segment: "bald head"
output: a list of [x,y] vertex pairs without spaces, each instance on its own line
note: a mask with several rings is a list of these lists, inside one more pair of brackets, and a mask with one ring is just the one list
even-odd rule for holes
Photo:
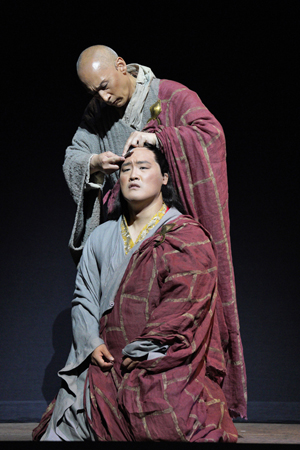
[[102,45],[96,45],[89,47],[82,52],[79,57],[76,66],[78,75],[81,79],[81,77],[86,70],[98,71],[100,68],[104,69],[114,64],[118,56],[116,52],[110,48],[106,46]]
[[119,57],[116,52],[107,46],[99,45],[95,45],[84,50],[79,57],[77,64],[77,72],[80,80],[91,94],[98,96],[107,104],[117,107],[122,107],[127,105],[135,89],[136,80],[132,75],[128,73],[126,63],[123,58]]

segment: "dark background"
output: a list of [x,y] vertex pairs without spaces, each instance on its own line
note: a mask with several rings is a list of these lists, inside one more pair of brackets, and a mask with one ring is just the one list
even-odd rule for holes
[[298,1],[274,2],[212,2],[174,1],[170,2],[59,2],[59,7],[47,2],[12,2],[2,10],[2,62],[1,145],[1,320],[0,420],[30,421],[37,420],[58,389],[59,381],[56,372],[64,365],[71,343],[70,308],[74,285],[75,268],[67,247],[75,212],[75,208],[62,174],[64,151],[70,142],[89,99],[80,85],[75,70],[76,60],[82,50],[93,44],[108,44],[128,63],[136,62],[151,67],[157,77],[176,80],[196,91],[224,127],[227,143],[232,245],[242,335],[248,376],[249,421],[300,421],[299,307],[298,222],[299,195],[298,178],[299,156],[299,75],[296,70],[299,62],[299,42]]

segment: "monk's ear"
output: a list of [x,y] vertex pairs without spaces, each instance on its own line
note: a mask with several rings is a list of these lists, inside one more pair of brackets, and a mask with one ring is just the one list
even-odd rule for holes
[[116,69],[120,71],[121,73],[126,74],[127,72],[127,67],[125,62],[123,58],[119,57],[116,60],[115,65]]

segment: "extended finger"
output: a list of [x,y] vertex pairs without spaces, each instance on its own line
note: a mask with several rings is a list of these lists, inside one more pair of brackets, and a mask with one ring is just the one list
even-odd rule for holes
[[147,141],[147,136],[146,136],[141,133],[137,134],[139,135],[134,136],[132,140],[131,145],[135,147],[143,147],[145,142]]
[[112,365],[114,361],[114,357],[112,356],[107,348],[105,348],[102,350],[103,356],[103,360],[108,363],[112,363]]
[[123,162],[124,162],[125,158],[124,156],[116,156],[118,157],[111,158],[106,162],[111,166],[118,166],[118,169]]
[[126,142],[124,148],[122,155],[123,156],[127,153],[131,145],[132,146],[137,146],[136,143],[137,142],[139,142],[139,132],[133,132],[129,137]]
[[127,367],[130,363],[131,361],[132,363],[132,359],[128,357],[127,357],[122,361],[122,365],[127,368]]
[[126,369],[129,371],[132,371],[137,365],[139,361],[131,361],[129,365],[128,365]]
[[127,371],[130,371],[134,369],[138,363],[140,361],[136,360],[132,360],[132,359],[128,357],[123,360],[122,365]]

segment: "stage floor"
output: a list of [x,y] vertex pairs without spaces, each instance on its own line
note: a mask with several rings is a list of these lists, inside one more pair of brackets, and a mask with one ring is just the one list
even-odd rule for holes
[[[300,424],[275,424],[253,423],[235,423],[239,436],[238,443],[251,444],[265,443],[272,444],[300,444]],[[31,441],[31,430],[38,424],[32,423],[0,423],[0,441]]]

